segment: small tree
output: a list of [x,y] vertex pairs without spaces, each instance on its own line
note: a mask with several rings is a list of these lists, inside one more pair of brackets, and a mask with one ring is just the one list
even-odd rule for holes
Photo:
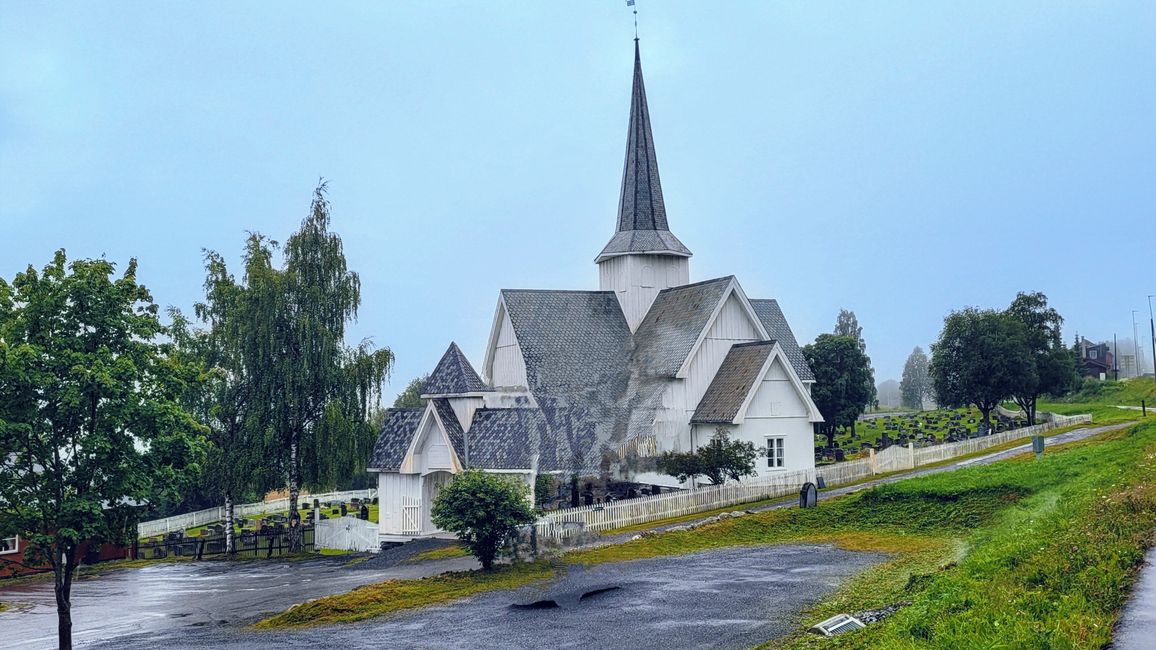
[[737,480],[755,473],[755,462],[757,457],[766,453],[765,449],[755,447],[753,443],[729,439],[728,433],[724,427],[719,427],[709,442],[696,450],[688,452],[666,452],[658,459],[658,468],[664,473],[676,477],[681,483],[702,475],[714,485],[723,484],[727,479]]
[[0,278],[0,536],[15,532],[31,542],[23,558],[28,564],[45,563],[52,568],[58,618],[59,648],[72,648],[71,591],[83,544],[126,543],[135,537],[136,505],[167,498],[165,494],[180,491],[203,458],[202,429],[177,402],[189,383],[199,379],[199,371],[187,367],[163,339],[165,332],[149,291],[137,282],[135,260],[117,277],[114,264],[102,259],[67,262],[63,249],[40,273],[31,267],[9,284]]
[[916,346],[905,364],[900,385],[901,399],[902,405],[907,408],[922,410],[924,401],[931,393],[931,388],[929,372],[929,360],[921,347]]
[[815,374],[816,381],[812,389],[812,398],[824,417],[820,430],[827,438],[827,447],[833,447],[836,431],[839,426],[849,427],[853,433],[856,420],[875,398],[876,392],[870,360],[863,352],[859,341],[852,337],[827,334],[820,334],[814,343],[803,347],[803,355]]
[[434,524],[443,529],[456,533],[459,539],[482,564],[484,570],[490,570],[500,550],[516,533],[518,527],[536,521],[526,486],[508,478],[471,469],[460,474],[448,485],[442,489],[434,500],[431,517]]
[[1070,390],[1075,370],[1075,361],[1071,353],[1063,344],[1061,336],[1062,316],[1053,308],[1048,306],[1047,297],[1042,292],[1026,293],[1020,292],[1005,313],[1023,326],[1026,343],[1034,372],[1025,373],[1012,393],[1017,403],[1024,411],[1030,425],[1035,424],[1037,400],[1041,394],[1062,395]]
[[930,370],[937,402],[942,406],[954,408],[972,404],[982,413],[982,432],[990,431],[990,414],[1000,402],[1013,394],[1017,388],[1038,380],[1033,377],[1035,370],[1026,340],[1024,325],[1002,312],[968,308],[951,314],[945,320],[943,329],[936,343],[932,345],[932,356]]

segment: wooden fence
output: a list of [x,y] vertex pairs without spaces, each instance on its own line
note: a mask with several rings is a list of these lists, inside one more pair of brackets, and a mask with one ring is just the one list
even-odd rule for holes
[[[221,506],[156,520],[138,523],[138,538],[144,538],[189,529],[225,520],[225,508]],[[234,517],[247,517],[274,512],[288,511],[289,506],[289,498],[280,498],[254,503],[234,505]],[[344,502],[354,498],[371,499],[378,495],[375,489],[315,494],[302,494],[299,498],[299,503],[311,503],[315,500],[322,502],[340,501]]]
[[702,487],[665,494],[555,511],[543,515],[534,525],[538,538],[563,540],[588,532],[598,532],[681,516],[798,493],[802,486],[821,476],[826,486],[845,485],[883,473],[914,468],[919,466],[969,454],[1060,427],[1091,422],[1091,415],[1065,416],[1052,415],[1050,422],[972,439],[921,448],[893,446],[877,454],[871,449],[867,458],[820,466],[813,469],[784,472],[719,486]]

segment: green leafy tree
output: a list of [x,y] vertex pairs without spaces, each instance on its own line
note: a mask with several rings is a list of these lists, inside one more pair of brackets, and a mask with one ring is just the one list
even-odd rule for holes
[[1007,315],[1023,325],[1025,339],[1032,368],[1031,372],[1024,373],[1020,384],[1011,392],[1015,400],[1027,416],[1029,425],[1035,424],[1037,400],[1041,394],[1062,395],[1069,391],[1074,383],[1075,371],[1075,360],[1070,350],[1065,347],[1062,341],[1061,328],[1063,319],[1056,309],[1048,306],[1047,297],[1041,292],[1026,293],[1020,292],[1006,311]]
[[766,454],[766,450],[746,441],[731,440],[725,428],[720,426],[708,442],[697,449],[687,452],[666,452],[658,458],[657,465],[660,471],[683,482],[702,476],[709,480],[712,485],[719,485],[728,480],[740,480],[744,477],[755,474],[756,458]]
[[835,327],[833,333],[837,336],[847,336],[855,339],[861,349],[865,354],[866,345],[862,335],[863,329],[860,325],[854,312],[850,310],[840,309]]
[[816,381],[812,388],[812,398],[825,420],[817,429],[827,437],[827,446],[832,448],[838,427],[849,427],[854,433],[856,420],[875,398],[876,390],[870,360],[854,337],[821,334],[814,343],[803,347],[804,357],[814,373]]
[[484,570],[490,570],[499,552],[516,534],[518,527],[534,522],[535,518],[527,487],[514,479],[470,469],[456,476],[451,483],[440,490],[432,505],[432,522],[440,528],[455,533],[464,546],[481,562]]
[[1037,380],[1029,376],[1035,372],[1023,324],[1003,312],[968,308],[950,314],[945,320],[943,329],[932,349],[930,371],[937,402],[942,406],[953,408],[974,405],[982,414],[982,432],[990,431],[990,412],[1021,387]]
[[422,387],[428,378],[428,374],[420,377],[415,378],[409,382],[403,392],[398,394],[393,404],[393,408],[416,408],[424,406],[425,402],[421,397],[422,391]]
[[174,356],[149,291],[137,282],[135,259],[118,278],[113,263],[102,259],[67,262],[63,249],[40,273],[30,267],[9,284],[0,278],[0,451],[0,534],[18,534],[31,542],[23,558],[26,564],[47,564],[52,568],[58,617],[58,641],[60,648],[72,648],[71,592],[82,543],[127,543],[135,537],[137,506],[181,491],[204,457],[202,428],[177,400],[200,373]]
[[279,269],[274,263],[276,243],[258,234],[251,234],[246,245],[240,352],[242,360],[258,380],[258,397],[265,406],[264,416],[270,437],[264,446],[288,484],[290,507],[289,543],[291,551],[301,550],[302,536],[297,507],[302,483],[318,488],[330,487],[337,476],[363,465],[372,444],[372,427],[367,425],[372,408],[380,398],[381,386],[393,365],[393,355],[388,348],[375,349],[367,340],[352,348],[344,340],[346,323],[355,318],[361,301],[359,276],[347,268],[341,238],[330,230],[329,204],[324,182],[316,188],[310,212],[284,247],[284,263]]
[[922,410],[925,399],[931,396],[931,382],[929,372],[929,359],[920,346],[916,346],[906,362],[904,368],[900,385],[901,400],[903,407]]

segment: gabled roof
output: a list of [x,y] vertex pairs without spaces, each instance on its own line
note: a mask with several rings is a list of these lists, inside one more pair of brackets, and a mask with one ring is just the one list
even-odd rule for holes
[[760,379],[764,366],[776,343],[775,341],[760,341],[760,342],[736,344],[732,346],[697,407],[691,419],[691,423],[718,424],[729,424],[734,421],[756,382]]
[[451,342],[449,347],[431,374],[422,385],[422,396],[441,395],[455,395],[480,392],[491,390],[482,380],[455,342]]
[[538,409],[526,408],[509,408],[493,409],[483,408],[476,411],[468,434],[469,442],[469,466],[486,469],[532,469],[534,455],[538,452],[539,442],[548,436],[546,420]]
[[459,422],[456,414],[453,410],[447,398],[438,398],[432,400],[433,407],[458,457],[464,461],[465,455],[464,435],[463,428]]
[[675,377],[700,337],[734,279],[734,275],[721,278],[665,289],[659,292],[635,334],[636,345],[632,361],[638,372],[645,376]]
[[420,407],[417,408],[394,408],[386,411],[383,423],[369,463],[369,469],[384,472],[395,471],[399,469],[425,409]]
[[637,39],[635,45],[634,73],[628,136],[621,189],[617,232],[600,254],[596,261],[627,253],[645,253],[674,255],[688,257],[692,254],[669,230],[661,186],[642,73]]
[[776,300],[772,299],[751,299],[750,303],[771,338],[778,341],[796,373],[802,381],[815,381],[815,376],[807,363],[797,342]]

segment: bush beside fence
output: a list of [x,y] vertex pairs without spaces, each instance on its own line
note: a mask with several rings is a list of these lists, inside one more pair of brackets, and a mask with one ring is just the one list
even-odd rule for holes
[[1065,426],[1092,422],[1091,415],[1064,416],[1052,415],[1048,422],[988,436],[921,448],[892,446],[877,456],[872,449],[868,458],[819,466],[814,469],[785,472],[718,486],[711,486],[603,504],[560,510],[545,514],[533,525],[538,538],[563,540],[578,537],[587,532],[598,532],[713,510],[797,493],[806,482],[814,482],[820,476],[828,487],[853,483],[885,472],[908,469],[965,455]]
[[[138,537],[143,538],[196,527],[225,520],[225,508],[221,506],[161,519],[138,523]],[[281,498],[261,502],[234,505],[234,517],[247,517],[274,512],[287,511],[289,507],[289,498]],[[333,492],[319,494],[304,494],[299,497],[299,504],[311,503],[315,500],[322,502],[340,501],[344,502],[354,498],[371,499],[377,496],[376,489]]]

